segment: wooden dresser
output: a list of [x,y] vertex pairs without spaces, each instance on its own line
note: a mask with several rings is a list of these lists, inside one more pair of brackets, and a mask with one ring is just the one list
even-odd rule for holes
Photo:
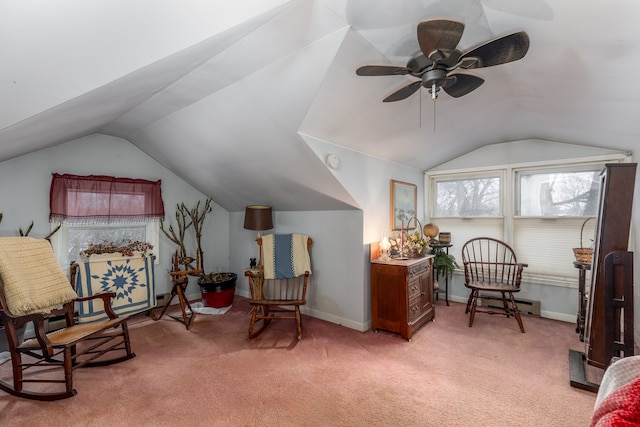
[[371,259],[371,289],[372,311],[372,329],[376,331],[381,329],[401,334],[405,339],[410,340],[414,332],[427,322],[435,318],[435,310],[433,302],[433,286],[432,263],[433,255],[422,258],[414,258],[406,260],[398,260],[382,261],[378,259]]

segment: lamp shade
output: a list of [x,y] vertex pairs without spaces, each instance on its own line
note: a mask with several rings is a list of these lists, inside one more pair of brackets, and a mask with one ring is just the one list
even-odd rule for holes
[[272,215],[272,207],[261,205],[251,205],[245,207],[244,229],[261,231],[268,230],[273,228]]

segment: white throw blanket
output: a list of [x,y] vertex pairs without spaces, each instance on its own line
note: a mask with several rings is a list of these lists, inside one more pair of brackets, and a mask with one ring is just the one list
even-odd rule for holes
[[293,233],[295,234],[277,235],[271,234],[262,236],[264,279],[276,279],[292,277],[296,277],[302,275],[308,270],[311,274],[310,260],[307,243],[308,243],[308,236],[303,234]]

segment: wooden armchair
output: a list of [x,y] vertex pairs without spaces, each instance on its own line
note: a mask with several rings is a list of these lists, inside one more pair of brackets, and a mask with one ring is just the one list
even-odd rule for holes
[[[119,362],[135,357],[130,347],[126,318],[119,318],[111,309],[110,300],[115,294],[111,292],[78,299],[73,287],[77,265],[71,266],[71,278],[67,278],[57,262],[48,240],[25,237],[2,237],[0,241],[0,315],[6,336],[12,364],[12,383],[0,379],[0,389],[20,397],[38,400],[57,400],[71,397],[76,394],[72,380],[74,370],[79,367],[102,366]],[[108,319],[91,323],[75,324],[74,313],[74,303],[91,299],[101,299]],[[51,391],[51,386],[43,386],[43,391],[25,390],[24,385],[35,383],[64,383],[64,390]],[[62,317],[66,322],[66,327],[49,333],[45,332],[45,320]],[[33,323],[35,337],[21,343],[18,339],[18,330],[29,323]],[[116,352],[112,358],[95,360],[109,352]],[[29,376],[23,376],[28,369]]]
[[[462,256],[465,278],[465,286],[471,289],[465,313],[470,313],[469,327],[472,327],[474,319],[476,313],[500,314],[510,317],[512,313],[519,326],[521,332],[525,333],[520,313],[514,298],[513,293],[520,291],[521,279],[523,269],[528,264],[518,263],[514,251],[508,244],[496,239],[485,237],[479,237],[467,241],[462,248]],[[478,309],[478,298],[498,300],[502,302],[503,309],[501,311],[485,310]],[[511,304],[511,310],[508,304],[507,295]]]
[[[259,258],[258,271],[246,271],[244,275],[248,277],[251,296],[250,304],[252,305],[249,329],[246,339],[249,340],[257,336],[275,319],[288,319],[295,320],[298,340],[302,338],[302,324],[300,306],[306,304],[306,293],[309,277],[311,273],[309,251],[312,241],[310,237],[300,234],[289,234],[287,235],[266,235],[257,239],[259,250]],[[259,320],[263,321],[261,328],[254,333],[255,324]]]

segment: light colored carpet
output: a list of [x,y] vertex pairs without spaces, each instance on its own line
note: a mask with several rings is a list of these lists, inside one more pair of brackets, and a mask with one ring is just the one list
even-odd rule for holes
[[[259,337],[249,342],[245,341],[248,323],[248,301],[236,296],[232,310],[221,316],[198,315],[188,332],[181,323],[166,317],[156,323],[144,316],[138,316],[129,324],[136,358],[110,367],[82,369],[75,372],[74,384],[79,394],[71,399],[55,402],[34,402],[0,393],[0,417],[3,426],[237,426],[588,426],[596,395],[569,386],[568,349],[584,350],[573,324],[524,316],[525,334],[521,334],[514,319],[478,314],[473,328],[468,328],[463,304],[453,303],[448,307],[441,302],[436,306],[436,321],[421,328],[410,343],[395,334],[370,331],[363,333],[309,317],[303,317],[303,340],[296,341],[294,322],[276,321]],[[7,364],[3,364],[0,373],[5,379]]]

